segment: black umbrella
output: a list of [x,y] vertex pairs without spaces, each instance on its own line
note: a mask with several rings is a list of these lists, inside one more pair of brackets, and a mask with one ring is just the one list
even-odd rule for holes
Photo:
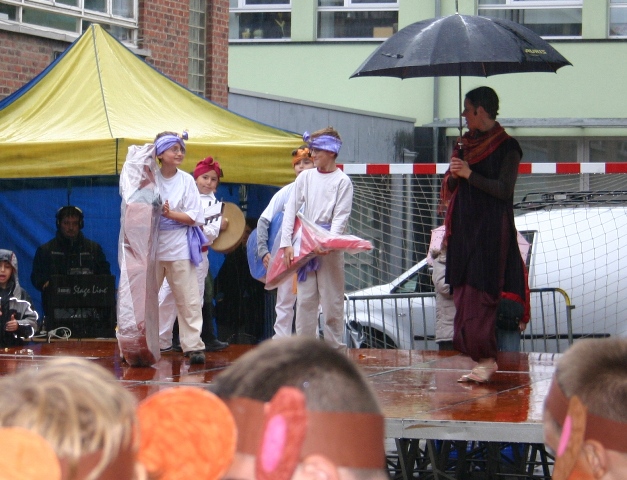
[[[401,78],[459,76],[459,97],[461,106],[461,76],[487,76],[499,74],[526,72],[554,72],[561,67],[572,64],[543,39],[531,30],[515,22],[489,17],[460,15],[456,14],[417,22],[402,29],[380,45],[356,71],[350,78],[368,76],[387,76]],[[460,137],[462,129],[462,121],[460,116]]]

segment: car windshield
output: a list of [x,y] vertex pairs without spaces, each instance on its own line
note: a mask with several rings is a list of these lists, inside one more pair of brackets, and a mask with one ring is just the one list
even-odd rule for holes
[[434,292],[434,286],[432,280],[432,269],[430,265],[425,263],[421,268],[417,270],[391,290],[391,293],[399,294],[416,293],[425,293]]

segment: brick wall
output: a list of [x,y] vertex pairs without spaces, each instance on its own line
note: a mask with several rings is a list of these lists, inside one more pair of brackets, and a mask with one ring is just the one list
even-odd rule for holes
[[158,70],[182,85],[187,85],[188,62],[189,7],[187,2],[175,0],[141,0],[139,4],[139,28],[140,47],[151,51],[151,56],[145,60]]
[[[182,85],[187,86],[188,78],[188,54],[189,6],[187,1],[175,0],[139,0],[139,47],[151,51],[151,56],[145,60],[158,70]],[[54,51],[64,51],[70,43],[0,30],[0,99],[9,95],[40,73],[54,58]],[[228,95],[228,0],[207,0],[207,70],[206,97],[226,108]]]
[[227,108],[228,100],[228,48],[229,26],[229,4],[228,0],[207,0],[207,61],[206,59],[207,70],[206,97],[216,103]]
[[18,89],[36,76],[54,60],[54,51],[60,52],[67,48],[68,44],[64,42],[35,37],[13,32],[0,31],[0,99],[4,98]]

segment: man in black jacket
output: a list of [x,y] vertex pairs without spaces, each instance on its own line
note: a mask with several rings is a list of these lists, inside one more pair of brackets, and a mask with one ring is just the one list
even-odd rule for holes
[[102,247],[97,243],[86,238],[81,231],[84,225],[84,214],[78,207],[69,205],[60,208],[57,212],[56,217],[57,232],[55,238],[37,248],[34,258],[31,279],[33,286],[42,292],[44,313],[47,317],[52,314],[49,305],[51,293],[47,290],[52,276],[57,275],[111,275],[110,265],[105,256]]

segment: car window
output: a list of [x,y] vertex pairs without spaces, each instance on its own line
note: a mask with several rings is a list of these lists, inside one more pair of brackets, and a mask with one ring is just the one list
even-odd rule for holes
[[527,255],[525,261],[527,269],[529,270],[532,256],[532,252],[534,245],[534,241],[537,231],[535,230],[520,230],[519,232],[525,239],[529,243],[529,247]]
[[394,288],[393,288],[391,293],[401,294],[406,293],[425,293],[434,291],[434,287],[431,279],[432,277],[432,269],[430,265],[426,264],[411,275]]

